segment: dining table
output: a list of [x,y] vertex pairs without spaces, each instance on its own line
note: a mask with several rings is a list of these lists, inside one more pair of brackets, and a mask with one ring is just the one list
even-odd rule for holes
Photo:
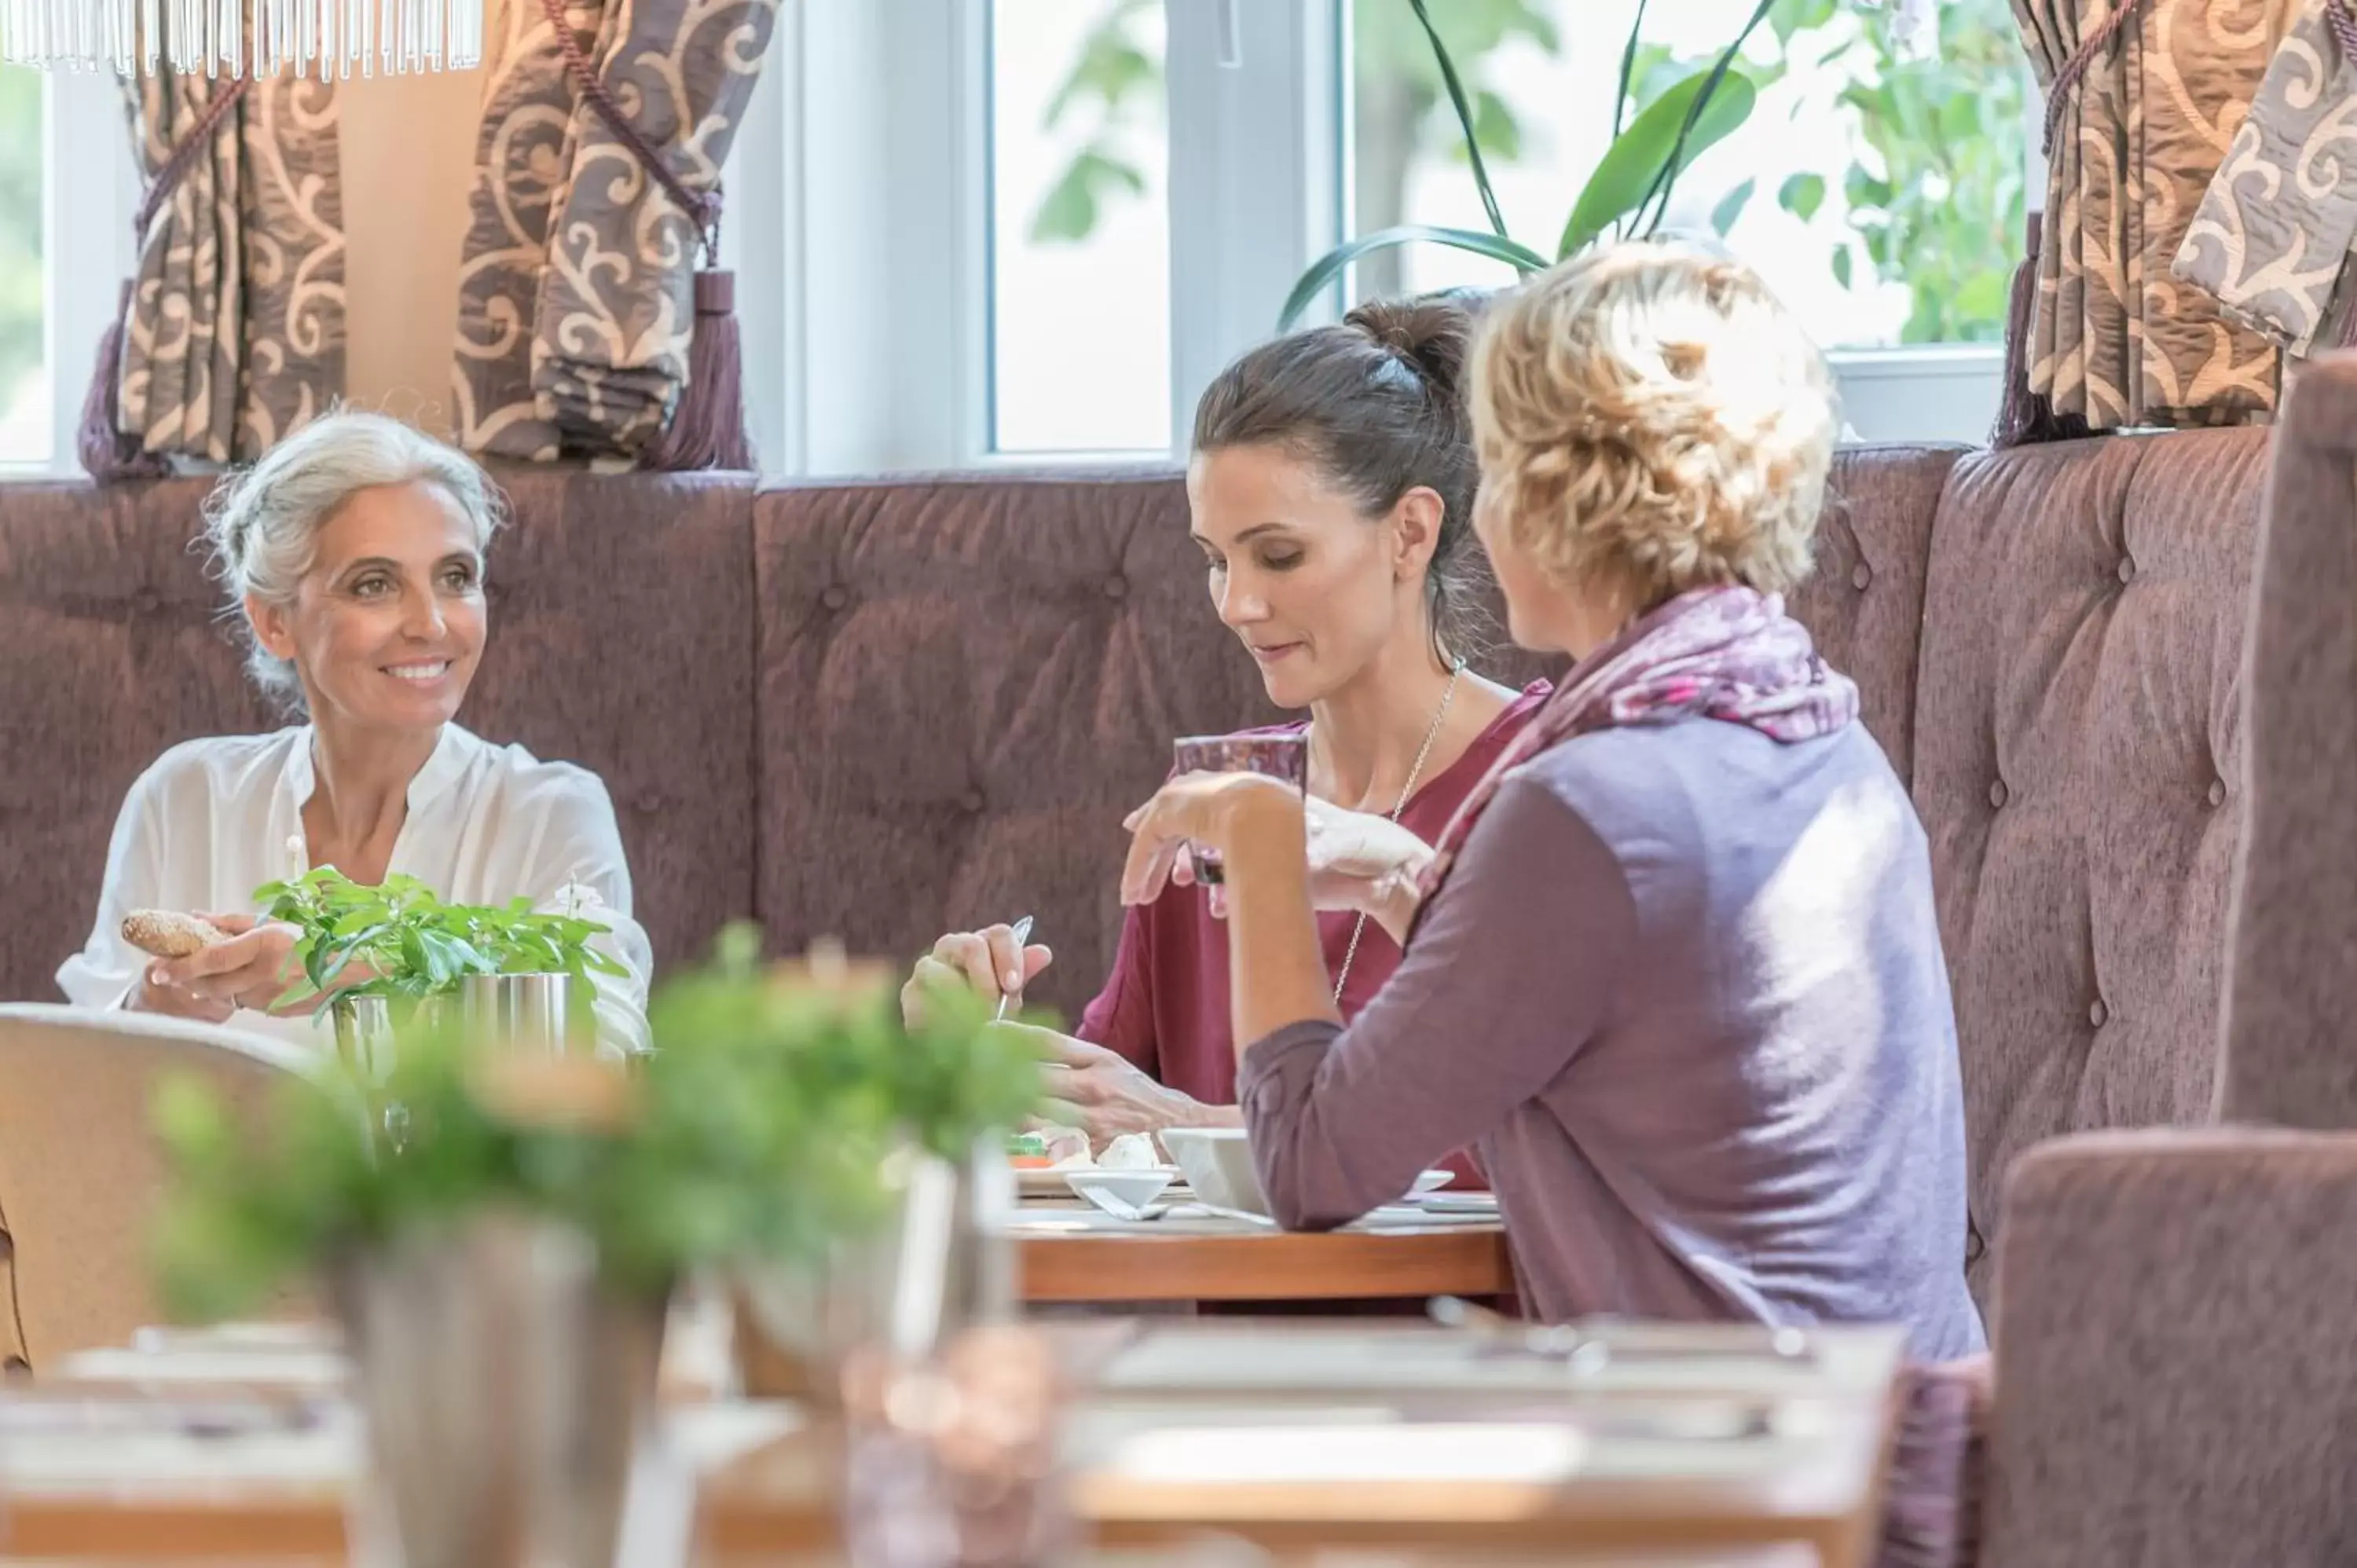
[[1021,1299],[1034,1306],[1416,1302],[1440,1294],[1488,1300],[1511,1294],[1514,1281],[1506,1234],[1493,1201],[1443,1209],[1408,1203],[1386,1206],[1351,1225],[1320,1232],[1286,1231],[1268,1219],[1240,1211],[1190,1214],[1182,1202],[1163,1217],[1144,1220],[1121,1218],[1074,1198],[1028,1197],[1006,1223],[1017,1246]]
[[[1073,1525],[1072,1568],[1232,1568],[1336,1563],[1622,1564],[1624,1568],[1853,1568],[1869,1560],[1892,1441],[1903,1332],[1851,1326],[1775,1336],[1753,1327],[1603,1325],[1567,1339],[1387,1322],[1148,1319],[1042,1327],[1088,1347],[1055,1434],[1055,1494]],[[70,1359],[53,1375],[0,1392],[0,1561],[285,1563],[359,1562],[370,1534],[362,1434],[346,1364],[323,1326],[144,1335],[140,1344]],[[785,1403],[675,1396],[665,1402],[640,1483],[654,1500],[631,1510],[630,1563],[843,1564],[844,1442],[825,1412]]]

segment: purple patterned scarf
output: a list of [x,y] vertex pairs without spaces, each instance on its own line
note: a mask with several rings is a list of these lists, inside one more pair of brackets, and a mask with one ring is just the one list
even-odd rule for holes
[[1510,744],[1459,808],[1419,880],[1419,919],[1506,776],[1544,751],[1590,731],[1699,717],[1742,725],[1788,745],[1833,734],[1857,717],[1859,695],[1853,682],[1824,665],[1804,628],[1785,614],[1781,598],[1736,585],[1691,590],[1640,618],[1575,667],[1540,711]]

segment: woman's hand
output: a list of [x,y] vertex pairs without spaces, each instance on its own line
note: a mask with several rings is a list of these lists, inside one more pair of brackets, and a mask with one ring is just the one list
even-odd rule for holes
[[1046,1030],[1028,1030],[1041,1050],[1046,1098],[1055,1105],[1049,1120],[1084,1129],[1096,1150],[1124,1133],[1158,1131],[1166,1127],[1240,1124],[1232,1112],[1222,1122],[1222,1108],[1210,1107],[1158,1082],[1119,1054],[1092,1043]]
[[1182,857],[1188,860],[1189,879],[1193,875],[1189,845],[1211,850],[1228,862],[1257,853],[1289,828],[1293,837],[1300,834],[1304,795],[1297,788],[1263,774],[1239,772],[1187,774],[1171,780],[1124,822],[1134,837],[1122,880],[1121,900],[1127,906],[1151,904],[1170,883]]
[[913,1026],[919,1015],[922,993],[932,986],[944,983],[966,984],[993,1003],[1004,995],[1018,1002],[1023,992],[1052,961],[1052,951],[1043,944],[1019,948],[1010,926],[996,925],[976,932],[952,933],[940,938],[928,956],[920,960],[900,994],[903,1015]]
[[157,960],[149,964],[131,1004],[134,1008],[221,1023],[240,1008],[269,1012],[285,993],[293,974],[292,952],[301,935],[291,924],[258,921],[254,917],[209,914],[202,917],[231,938],[180,958]]
[[[1435,851],[1414,832],[1383,815],[1350,811],[1313,796],[1304,800],[1309,892],[1316,909],[1362,912],[1375,918],[1396,940],[1403,940],[1418,905],[1417,878]],[[1199,882],[1191,854],[1181,849],[1169,880],[1181,886]],[[1209,884],[1210,908],[1215,918],[1224,918],[1226,903],[1223,884]]]

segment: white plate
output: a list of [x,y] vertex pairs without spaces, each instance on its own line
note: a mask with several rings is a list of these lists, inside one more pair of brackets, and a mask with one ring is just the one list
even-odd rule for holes
[[1071,1196],[1070,1187],[1063,1179],[1068,1170],[1092,1167],[1017,1168],[1014,1171],[1019,1196],[1027,1197],[1063,1197]]

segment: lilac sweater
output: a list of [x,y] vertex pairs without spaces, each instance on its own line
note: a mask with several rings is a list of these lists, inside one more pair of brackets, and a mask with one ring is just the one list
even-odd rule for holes
[[1328,1022],[1293,1025],[1250,1047],[1239,1090],[1265,1190],[1284,1224],[1307,1230],[1341,1224],[1406,1190],[1415,1173],[1455,1147],[1475,1145],[1501,1197],[1526,1311],[1546,1322],[1603,1313],[1660,1318],[1904,1323],[1919,1357],[1952,1359],[1984,1348],[1983,1329],[1964,1280],[1966,1162],[1956,1040],[1923,834],[1907,795],[1863,726],[1790,746],[1729,723],[1695,719],[1582,735],[1539,756],[1507,781],[1478,825],[1396,973],[1346,1031]]

